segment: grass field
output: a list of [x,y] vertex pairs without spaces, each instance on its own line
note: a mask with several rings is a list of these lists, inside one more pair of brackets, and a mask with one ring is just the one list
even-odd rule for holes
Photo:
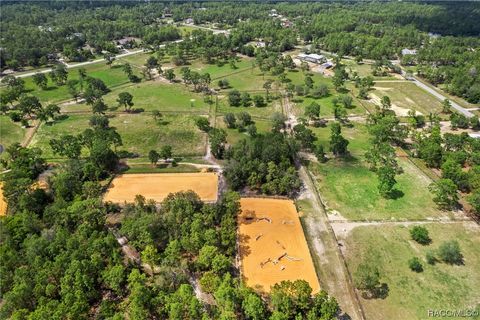
[[154,167],[150,164],[132,164],[129,162],[129,167],[124,173],[128,174],[139,173],[175,173],[198,172],[201,171],[194,166],[184,164],[179,164],[175,166],[165,164],[161,163]]
[[104,197],[104,201],[111,201],[117,203],[129,203],[134,202],[135,196],[139,194],[144,196],[147,199],[152,199],[159,202],[172,193],[191,190],[197,193],[203,201],[216,201],[217,197],[218,181],[218,177],[216,173],[173,173],[169,174],[165,173],[148,173],[146,174],[126,174],[116,177],[112,182],[109,189]]
[[241,259],[241,266],[242,278],[248,286],[262,292],[269,292],[271,286],[284,280],[293,280],[302,279],[308,281],[314,292],[319,292],[319,283],[294,203],[290,200],[286,200],[259,198],[242,198],[240,202],[242,211],[238,217],[239,239],[239,252]]
[[[124,84],[129,82],[128,78],[122,70],[121,63],[117,61],[111,68],[102,62],[92,64],[84,66],[88,76],[101,79],[110,88]],[[66,100],[72,99],[71,95],[68,92],[68,87],[65,85],[57,87],[54,83],[52,83],[50,78],[47,76],[49,80],[47,89],[43,90],[37,87],[33,82],[32,77],[24,78],[26,89],[29,90],[29,93],[39,98],[42,103],[55,103]],[[78,68],[68,69],[68,80],[74,79],[78,79]],[[139,74],[137,69],[133,68],[134,73]]]
[[[389,289],[388,296],[384,299],[360,299],[368,319],[428,319],[427,310],[449,310],[472,309],[479,305],[480,295],[480,236],[478,226],[458,224],[446,224],[436,223],[424,225],[429,231],[432,242],[429,246],[423,246],[410,239],[409,228],[401,226],[368,226],[358,227],[352,230],[346,241],[346,260],[349,268],[353,273],[364,258],[379,267],[381,275],[381,281],[387,284]],[[450,265],[439,262],[432,266],[426,263],[425,255],[428,250],[435,250],[442,242],[448,240],[458,240],[464,259],[464,265]],[[422,262],[425,270],[421,273],[415,273],[408,268],[408,260],[413,257],[418,257]]]
[[414,84],[415,83],[404,81],[394,81],[390,82],[375,82],[375,89],[369,93],[371,97],[377,96],[379,98],[386,96],[390,97],[393,110],[396,106],[403,109],[413,109],[427,115],[431,112],[440,112],[442,108],[442,102]]
[[[325,163],[310,163],[308,167],[316,180],[318,188],[329,210],[338,211],[343,217],[354,220],[413,219],[422,219],[447,215],[437,210],[430,193],[427,188],[431,181],[421,171],[405,158],[399,158],[398,162],[405,172],[397,176],[397,188],[402,194],[396,199],[385,199],[380,196],[377,189],[378,180],[375,173],[369,170],[364,155],[369,146],[369,136],[365,125],[355,123],[353,128],[342,128],[342,133],[350,142],[348,147],[353,157],[345,159],[330,159]],[[330,133],[330,127],[313,129],[319,141],[328,151],[328,144]]]
[[[205,142],[204,134],[199,131],[195,126],[193,116],[168,114],[163,117],[163,122],[160,124],[153,119],[149,114],[118,114],[110,118],[110,125],[116,128],[122,139],[124,145],[118,148],[137,153],[142,157],[146,157],[151,149],[159,150],[164,145],[172,145],[174,155],[183,156],[194,156],[204,154]],[[57,158],[53,155],[49,145],[49,141],[64,134],[78,134],[88,127],[88,122],[91,115],[70,115],[66,119],[58,121],[52,125],[42,124],[32,142],[32,145],[40,147],[44,152],[45,158]]]
[[24,137],[26,131],[27,130],[21,127],[20,123],[16,123],[11,120],[8,116],[0,115],[0,145],[6,147],[16,142],[21,143]]
[[119,92],[128,92],[132,94],[134,104],[133,108],[141,108],[146,111],[159,110],[165,112],[179,112],[204,113],[208,112],[210,106],[204,102],[203,96],[197,93],[191,92],[190,89],[180,84],[173,84],[156,81],[150,81],[136,84],[126,87],[118,88],[113,90],[104,97],[104,99],[108,106],[115,108],[118,106],[117,100]]

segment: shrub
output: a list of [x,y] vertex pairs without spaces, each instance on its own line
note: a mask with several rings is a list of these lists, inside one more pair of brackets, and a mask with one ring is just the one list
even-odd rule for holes
[[428,264],[433,265],[437,262],[437,259],[435,255],[435,252],[431,251],[428,251],[426,254],[426,260]]
[[410,232],[412,239],[419,243],[423,245],[426,245],[430,243],[431,241],[428,231],[425,227],[421,226],[414,226],[410,231]]
[[418,272],[422,272],[423,270],[423,266],[419,259],[420,258],[414,257],[413,258],[409,260],[409,268],[413,271]]
[[441,244],[438,250],[438,255],[440,259],[447,263],[452,264],[462,264],[463,262],[463,256],[461,253],[459,245],[457,241],[455,240],[451,240],[453,241],[447,241]]

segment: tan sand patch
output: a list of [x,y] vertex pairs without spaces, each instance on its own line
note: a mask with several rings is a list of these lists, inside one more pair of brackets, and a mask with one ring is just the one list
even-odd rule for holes
[[0,183],[0,216],[2,216],[6,215],[7,211],[7,204],[3,196],[3,183]]
[[144,196],[147,199],[152,199],[160,203],[164,199],[171,193],[191,190],[197,193],[203,201],[213,202],[217,200],[218,184],[218,177],[216,173],[207,172],[209,173],[184,173],[130,174],[120,175],[113,180],[103,200],[118,203],[130,203],[134,202],[135,196],[139,194]]
[[293,281],[299,279],[306,280],[312,288],[314,293],[319,291],[320,287],[309,250],[298,215],[293,201],[287,200],[260,198],[242,198],[240,202],[242,211],[238,217],[239,239],[239,251],[241,262],[240,267],[243,279],[247,286],[254,288],[261,292],[269,292],[271,286],[284,280]]

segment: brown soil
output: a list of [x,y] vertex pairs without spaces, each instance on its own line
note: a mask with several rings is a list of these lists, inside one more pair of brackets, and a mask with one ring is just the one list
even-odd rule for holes
[[142,195],[147,199],[151,199],[160,202],[171,193],[191,190],[197,193],[202,200],[212,202],[217,201],[218,179],[217,173],[174,173],[168,174],[160,173],[158,174],[126,174],[116,177],[112,182],[104,198],[104,201],[111,201],[117,203],[133,203],[136,195]]
[[242,277],[247,285],[256,289],[261,292],[269,292],[273,285],[284,280],[292,280],[303,279],[309,283],[315,293],[321,289],[318,280],[299,218],[293,201],[288,200],[261,198],[241,198],[242,213],[238,216],[239,234],[239,249]]

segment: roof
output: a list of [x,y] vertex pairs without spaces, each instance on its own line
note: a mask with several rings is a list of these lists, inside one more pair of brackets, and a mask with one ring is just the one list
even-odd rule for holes
[[325,58],[323,55],[315,54],[309,54],[302,53],[298,54],[298,57],[301,58],[307,58],[307,57],[312,59],[321,60]]

